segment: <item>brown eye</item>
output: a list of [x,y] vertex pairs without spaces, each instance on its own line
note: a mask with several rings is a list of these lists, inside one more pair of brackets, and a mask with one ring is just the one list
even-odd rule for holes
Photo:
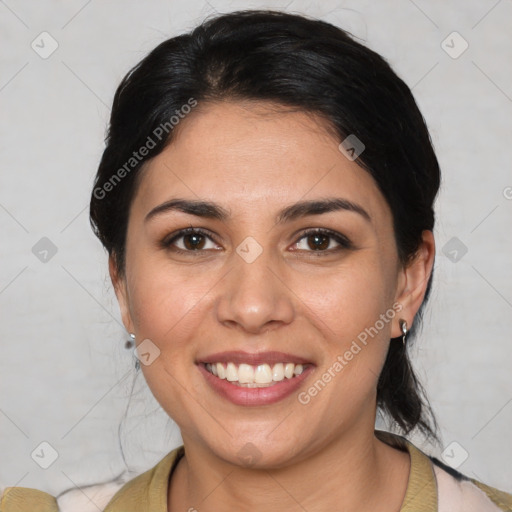
[[[298,242],[294,243],[297,250],[304,250],[308,252],[330,253],[344,249],[352,248],[353,246],[348,238],[341,234],[333,231],[321,229],[304,232]],[[299,248],[300,240],[306,239],[306,247]],[[332,246],[333,241],[335,245]]]
[[205,240],[205,238],[203,235],[196,233],[192,234],[187,234],[182,236],[184,242],[184,246],[188,249],[193,250],[199,249],[203,249]]
[[[162,243],[163,246],[177,252],[198,253],[211,249],[217,249],[217,247],[213,240],[213,237],[206,232],[200,229],[191,227],[179,231],[170,238],[164,239]],[[212,247],[207,247],[209,240],[212,244]]]
[[311,234],[306,237],[308,240],[308,246],[314,250],[318,250],[327,249],[329,245],[329,241],[330,237],[326,235],[320,234]]

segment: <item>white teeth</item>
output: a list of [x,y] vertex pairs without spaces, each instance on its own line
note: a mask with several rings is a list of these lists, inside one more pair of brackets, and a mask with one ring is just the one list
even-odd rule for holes
[[272,380],[275,381],[282,381],[284,378],[284,367],[283,363],[278,363],[273,366],[272,373]]
[[238,381],[238,372],[236,367],[233,362],[232,364],[231,362],[227,364],[226,371],[226,378],[227,380],[232,382],[234,381]]
[[277,363],[272,366],[266,363],[255,366],[243,363],[237,366],[232,362],[228,362],[227,365],[220,363],[206,363],[206,368],[209,372],[221,379],[225,379],[229,381],[253,387],[252,385],[269,385],[274,382],[278,382],[285,379],[290,379],[303,373],[304,369],[304,365],[291,363]]
[[213,366],[216,366],[217,372],[217,376],[221,379],[225,379],[226,377],[226,372],[224,366],[223,367],[222,363],[217,363],[217,364]]
[[254,382],[256,383],[267,384],[272,382],[272,370],[268,364],[262,364],[257,367],[254,376]]
[[254,370],[252,366],[247,364],[240,364],[238,370],[238,382],[241,383],[247,383],[254,382]]
[[287,378],[292,378],[294,373],[294,369],[295,365],[292,363],[287,363],[284,368],[284,376]]

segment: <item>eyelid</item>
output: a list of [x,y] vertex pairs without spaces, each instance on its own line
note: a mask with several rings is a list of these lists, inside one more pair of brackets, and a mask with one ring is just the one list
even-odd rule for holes
[[354,246],[350,239],[342,233],[326,228],[318,227],[313,228],[307,228],[301,231],[297,234],[298,238],[294,245],[307,236],[315,234],[323,235],[331,238],[337,242],[340,247],[333,249],[321,251],[305,251],[318,254],[323,253],[329,254],[334,252],[340,249],[349,249],[354,248]]
[[[189,234],[199,234],[209,238],[218,245],[220,245],[216,238],[216,236],[208,230],[204,228],[198,228],[192,226],[185,228],[181,229],[167,236],[162,240],[161,245],[165,248],[171,248],[173,242]],[[177,248],[173,248],[174,250],[189,253],[199,253],[204,252],[204,250],[192,251],[185,251],[182,249]]]
[[[353,244],[350,239],[341,233],[327,228],[317,227],[312,228],[305,228],[298,233],[294,235],[295,240],[292,245],[297,245],[302,239],[310,235],[317,234],[324,235],[333,239],[340,247],[332,249],[315,251],[313,250],[304,252],[321,255],[322,254],[331,254],[343,249],[350,249],[354,248]],[[196,251],[190,250],[185,250],[172,246],[173,242],[189,234],[199,234],[205,236],[218,245],[220,245],[215,235],[205,228],[193,227],[191,226],[177,231],[167,236],[162,240],[161,245],[167,249],[171,248],[176,252],[198,255],[207,251],[202,249]],[[299,248],[293,251],[301,251]]]

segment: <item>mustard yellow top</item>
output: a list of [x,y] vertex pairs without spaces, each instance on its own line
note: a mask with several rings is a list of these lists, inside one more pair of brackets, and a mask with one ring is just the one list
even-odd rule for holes
[[[512,512],[512,495],[489,486],[449,469],[437,460],[425,454],[404,437],[378,430],[374,434],[381,440],[410,454],[411,462],[409,478],[405,496],[400,512],[441,512],[445,510],[451,512],[484,512],[505,511]],[[183,445],[171,451],[151,469],[141,474],[124,484],[111,498],[103,512],[167,512],[168,484],[173,471],[184,452]],[[56,498],[47,493],[33,489],[20,487],[7,487],[0,502],[0,512],[60,512]],[[464,480],[460,481],[454,474],[460,474]],[[100,510],[96,505],[92,510]]]

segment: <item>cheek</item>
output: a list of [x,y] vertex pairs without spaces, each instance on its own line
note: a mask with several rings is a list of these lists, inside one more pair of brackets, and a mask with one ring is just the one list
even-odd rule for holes
[[398,314],[390,302],[389,280],[376,260],[369,260],[359,265],[350,265],[345,268],[341,267],[331,276],[303,283],[300,295],[307,307],[306,313],[321,335],[322,365],[316,378],[329,383],[325,386],[326,392],[318,393],[325,388],[320,384],[314,389],[306,390],[309,396],[304,396],[304,403],[310,398],[322,395],[320,399],[315,398],[318,407],[322,408],[328,404],[332,410],[323,412],[333,418],[346,417],[347,410],[357,409],[372,399],[378,378],[386,356],[393,318]]
[[[317,319],[317,326],[325,334],[326,338],[332,341],[339,340],[336,344],[341,348],[350,340],[355,338],[362,332],[374,325],[385,312],[391,307],[390,300],[391,296],[389,280],[378,262],[374,261],[371,257],[361,257],[357,262],[355,258],[352,262],[340,266],[330,273],[320,272],[314,277],[304,279],[296,277],[290,287],[294,290],[306,306],[305,313],[313,319]],[[379,321],[378,328],[385,337],[390,329],[390,321],[383,326]]]
[[131,303],[131,312],[135,323],[141,335],[152,340],[158,345],[166,344],[170,339],[179,344],[181,337],[178,333],[183,330],[183,326],[190,324],[197,314],[196,309],[205,293],[210,280],[209,278],[202,278],[191,279],[175,270],[171,273],[162,272],[157,266],[147,266],[138,269],[136,291],[132,296]]
[[197,272],[197,277],[193,276],[191,266],[172,266],[167,262],[160,251],[154,251],[149,248],[137,250],[134,246],[129,254],[131,259],[127,263],[129,303],[130,314],[137,331],[139,338],[148,338],[159,347],[162,351],[173,350],[181,345],[183,325],[187,324],[196,313],[195,309],[205,292],[204,288],[209,285],[211,277]]
[[193,383],[188,379],[196,348],[194,340],[198,335],[201,324],[205,317],[206,295],[215,282],[210,275],[197,274],[194,278],[189,270],[169,269],[165,265],[152,263],[148,257],[145,262],[132,266],[132,292],[130,306],[132,317],[140,339],[148,339],[157,346],[160,352],[150,365],[140,365],[146,381],[157,401],[184,428],[193,427],[194,422],[202,419],[194,416],[197,406],[191,398],[195,393],[192,388]]

